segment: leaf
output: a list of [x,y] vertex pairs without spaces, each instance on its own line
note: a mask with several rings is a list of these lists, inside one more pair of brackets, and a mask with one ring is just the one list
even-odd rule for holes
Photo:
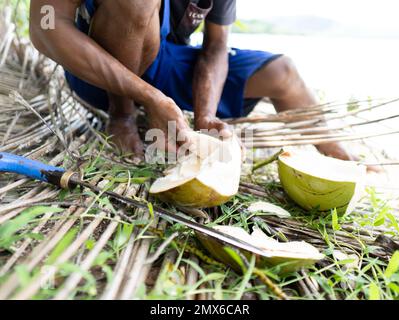
[[22,264],[23,265],[18,265],[15,267],[15,271],[17,275],[19,282],[22,287],[27,285],[29,283],[31,279],[31,275],[27,266]]
[[44,239],[44,235],[43,235],[39,233],[26,233],[28,234],[24,234],[23,237],[28,238],[30,238],[34,240],[42,240]]
[[98,200],[101,207],[105,208],[109,210],[114,214],[116,214],[116,211],[109,198],[105,197],[103,197]]
[[397,294],[399,295],[399,286],[394,283],[390,283],[388,286],[389,288]]
[[119,249],[129,240],[134,228],[134,225],[128,224],[119,225],[119,227],[118,232],[115,239],[115,244],[117,249]]
[[136,177],[138,178],[133,178],[131,179],[131,183],[136,184],[142,184],[149,180],[151,178],[147,177]]
[[396,221],[396,217],[393,214],[389,213],[386,215],[387,217],[390,221],[392,225],[399,234],[399,225],[397,219]]
[[186,263],[192,267],[196,271],[197,271],[201,278],[205,277],[206,275],[206,273],[204,271],[198,264],[191,260],[187,259],[182,259],[182,261]]
[[263,215],[274,215],[280,218],[287,218],[291,217],[291,214],[286,210],[282,208],[271,203],[260,201],[253,203],[249,206],[247,210],[252,213],[263,213]]
[[230,256],[240,267],[243,272],[245,272],[246,268],[244,263],[238,253],[233,249],[229,247],[225,247],[223,248]]
[[338,231],[342,228],[341,227],[339,223],[337,211],[335,208],[332,211],[332,226],[334,231]]
[[371,282],[369,288],[369,300],[380,300],[380,290],[378,286],[373,282]]
[[85,286],[78,288],[83,291],[84,291],[91,296],[95,296],[97,294],[96,285],[96,280],[95,278],[90,272],[83,269],[78,265],[68,262],[66,262],[60,265],[60,271],[65,275],[69,275],[73,273],[77,273],[81,275],[86,281],[84,285]]
[[106,251],[102,251],[96,258],[93,264],[94,265],[102,266],[102,267],[106,266],[106,262],[111,258],[112,258],[113,254],[110,252]]
[[399,268],[399,251],[396,251],[392,256],[386,269],[384,274],[387,278],[391,278],[393,274],[397,272]]
[[201,279],[201,283],[209,282],[210,281],[214,281],[218,280],[223,279],[225,278],[225,274],[224,276],[223,274],[214,272],[215,273],[210,273],[206,275],[206,276]]
[[244,275],[238,291],[236,295],[235,300],[241,300],[242,297],[245,291],[246,287],[250,280],[255,267],[256,258],[256,254],[252,254],[250,263],[248,268]]
[[86,249],[88,250],[92,250],[94,248],[95,244],[96,243],[94,239],[88,239],[85,244],[86,245]]
[[63,211],[63,209],[54,207],[36,206],[26,209],[15,218],[7,222],[0,226],[0,247],[7,247],[11,244],[10,239],[18,232],[24,228],[33,220],[38,216],[42,215],[46,213],[52,212],[54,213]]
[[55,263],[57,259],[66,249],[72,242],[76,235],[78,231],[77,227],[70,229],[69,231],[58,243],[48,258],[46,262],[47,265],[51,265]]
[[108,283],[112,282],[113,278],[113,272],[114,272],[112,268],[109,266],[104,264],[104,265],[101,266],[102,269],[105,274],[106,274],[107,282]]
[[384,225],[385,221],[385,217],[381,217],[376,220],[375,221],[373,225],[376,227]]
[[65,200],[66,196],[69,194],[69,190],[65,189],[64,189],[62,190],[61,190],[58,197],[61,202]]
[[385,222],[387,213],[389,209],[388,207],[383,207],[380,212],[377,217],[376,217],[374,222],[374,226],[380,226],[384,224]]
[[119,178],[115,178],[112,180],[116,183],[126,183],[128,182],[128,178],[126,177],[117,177]]
[[152,203],[148,202],[147,204],[148,208],[151,218],[152,219],[154,219],[154,211]]

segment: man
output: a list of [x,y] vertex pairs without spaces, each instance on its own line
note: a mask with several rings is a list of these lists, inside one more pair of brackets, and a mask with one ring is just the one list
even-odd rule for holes
[[[143,146],[138,135],[136,124],[136,109],[138,105],[143,105],[148,116],[150,126],[166,133],[169,120],[175,122],[177,133],[184,137],[190,129],[180,108],[195,111],[195,129],[217,129],[223,137],[231,135],[229,128],[221,119],[246,115],[260,98],[269,97],[278,112],[315,105],[317,101],[306,86],[289,58],[267,52],[244,50],[228,50],[227,44],[229,27],[236,19],[236,0],[31,0],[30,32],[32,41],[38,50],[60,64],[65,68],[67,81],[73,90],[83,99],[94,106],[108,111],[110,118],[107,129],[116,145],[123,151],[142,155]],[[342,159],[351,159],[349,155],[337,142],[318,146],[322,153]],[[51,5],[55,10],[55,28],[47,30],[41,27],[41,7]],[[188,45],[190,35],[204,21],[204,40],[201,48],[195,48]]]

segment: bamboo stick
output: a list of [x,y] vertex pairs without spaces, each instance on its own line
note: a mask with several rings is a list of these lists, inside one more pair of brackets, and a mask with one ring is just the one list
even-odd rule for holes
[[303,139],[299,140],[277,141],[265,141],[259,142],[243,141],[245,146],[249,148],[263,148],[278,147],[291,146],[306,145],[311,144],[316,145],[334,142],[351,141],[384,136],[389,135],[398,134],[399,130],[390,131],[381,133],[374,133],[358,134],[350,136],[350,135],[342,137],[325,138],[321,139]]

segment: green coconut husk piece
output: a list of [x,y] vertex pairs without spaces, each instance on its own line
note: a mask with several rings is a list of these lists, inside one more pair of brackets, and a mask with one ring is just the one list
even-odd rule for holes
[[355,162],[340,160],[328,157],[312,152],[304,153],[297,153],[289,151],[284,153],[279,156],[278,165],[278,170],[281,183],[284,189],[290,198],[305,210],[316,210],[320,212],[329,212],[333,209],[336,209],[338,214],[350,213],[362,195],[363,187],[363,179],[366,174],[366,167],[362,166]]

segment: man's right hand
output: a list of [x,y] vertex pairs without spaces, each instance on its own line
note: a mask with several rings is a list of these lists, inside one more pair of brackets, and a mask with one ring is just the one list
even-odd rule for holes
[[[165,97],[157,106],[147,106],[146,110],[149,117],[149,124],[151,129],[160,129],[164,133],[165,143],[164,145],[160,145],[157,147],[169,152],[176,152],[177,149],[184,144],[189,144],[190,142],[187,133],[192,131],[182,111],[171,98]],[[169,133],[173,133],[175,132],[177,136],[169,136]]]

